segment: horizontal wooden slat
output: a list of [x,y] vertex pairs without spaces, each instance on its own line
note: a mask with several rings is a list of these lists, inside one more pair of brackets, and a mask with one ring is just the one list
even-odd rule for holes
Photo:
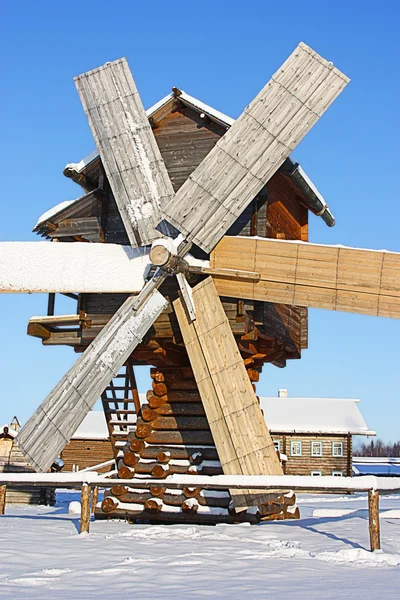
[[175,198],[167,203],[164,210],[167,220],[180,230],[188,239],[209,252],[277,170],[288,156],[348,83],[349,79],[305,44],[301,43],[215,146],[178,191]]
[[[246,298],[300,306],[320,308],[396,318],[400,318],[400,253],[358,249],[339,246],[325,246],[300,242],[245,238],[224,237],[211,255],[211,270],[215,268],[214,281],[219,294],[223,296],[234,297],[241,295]],[[238,269],[239,264],[244,269],[248,269],[258,273],[261,279],[257,282],[230,280],[219,275],[221,269]]]

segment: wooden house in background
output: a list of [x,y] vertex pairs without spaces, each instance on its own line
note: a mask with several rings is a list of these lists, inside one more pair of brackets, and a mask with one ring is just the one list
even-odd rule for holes
[[372,436],[376,435],[375,431],[369,429],[358,407],[359,400],[355,399],[320,398],[291,398],[287,396],[287,390],[279,390],[278,397],[261,397],[260,402],[274,442],[277,449],[286,459],[283,463],[285,474],[292,475],[318,476],[322,475],[345,476],[352,476],[352,439],[353,435]]
[[[15,441],[20,425],[18,418],[15,415],[11,422],[0,427],[0,472],[34,472],[34,470],[28,463]],[[6,500],[7,504],[48,504],[53,505],[55,500],[55,491],[47,488],[29,487],[14,489],[7,488],[6,495]]]

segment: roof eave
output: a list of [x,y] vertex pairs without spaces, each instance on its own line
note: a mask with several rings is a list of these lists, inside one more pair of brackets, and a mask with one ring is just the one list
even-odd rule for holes
[[292,161],[292,160],[289,156],[283,164],[281,168],[282,172],[289,177],[294,184],[303,194],[307,201],[308,207],[315,215],[320,216],[329,227],[335,226],[335,219],[322,195],[299,164]]

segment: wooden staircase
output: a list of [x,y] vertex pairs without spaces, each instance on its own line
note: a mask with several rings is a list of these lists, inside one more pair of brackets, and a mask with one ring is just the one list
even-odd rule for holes
[[132,363],[129,359],[123,366],[118,374],[114,377],[101,396],[103,408],[108,428],[110,439],[112,446],[115,459],[126,444],[128,434],[136,429],[136,421],[140,408],[140,401]]

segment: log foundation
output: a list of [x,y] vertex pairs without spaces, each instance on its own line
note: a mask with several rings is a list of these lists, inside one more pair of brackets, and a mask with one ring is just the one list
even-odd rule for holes
[[[116,479],[112,489],[106,491],[101,507],[94,507],[96,518],[124,518],[131,522],[165,522],[209,524],[245,522],[256,523],[262,520],[295,518],[299,516],[294,494],[272,496],[271,501],[260,506],[258,512],[253,510],[237,513],[233,510],[229,490],[204,490],[200,488],[186,488],[182,491],[153,486],[149,490],[135,489],[135,478],[145,476],[159,480],[175,473],[186,474],[218,475],[223,473],[221,465],[191,368],[185,367],[179,368],[166,366],[151,369],[152,387],[146,395],[146,402],[141,405],[137,415],[135,430],[126,434],[126,442],[116,455],[118,478],[132,479],[132,487],[119,486]],[[248,368],[251,381],[257,380],[254,369]]]

